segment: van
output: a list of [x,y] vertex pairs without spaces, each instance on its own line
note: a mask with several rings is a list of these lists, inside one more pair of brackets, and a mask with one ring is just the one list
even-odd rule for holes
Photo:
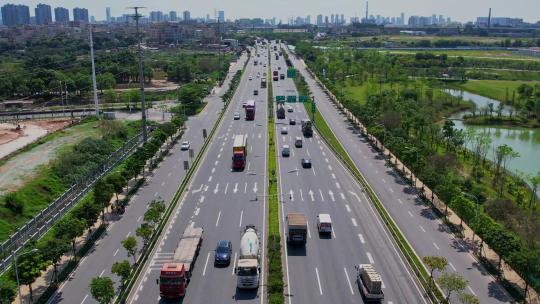
[[295,142],[295,147],[298,148],[302,148],[303,142],[302,143],[302,138],[300,137],[296,137]]
[[332,231],[332,224],[331,219],[329,214],[320,214],[318,215],[317,216],[317,228],[319,233],[331,233]]

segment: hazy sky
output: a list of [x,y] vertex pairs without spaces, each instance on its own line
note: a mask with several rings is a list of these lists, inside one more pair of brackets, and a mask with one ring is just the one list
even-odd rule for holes
[[[329,15],[333,13],[344,13],[348,22],[350,16],[364,16],[366,0],[206,0],[187,0],[177,1],[155,0],[35,0],[17,1],[13,0],[2,0],[1,3],[7,3],[25,4],[31,6],[31,16],[36,3],[46,3],[52,6],[63,6],[69,9],[77,6],[88,8],[90,14],[101,20],[105,18],[105,7],[110,6],[114,17],[128,12],[125,7],[138,5],[147,7],[143,12],[146,16],[150,10],[174,11],[179,11],[190,10],[192,16],[206,16],[207,12],[213,15],[214,9],[225,10],[225,19],[234,19],[240,17],[255,17],[270,18],[274,16],[285,21],[288,17],[311,15],[313,23],[317,14]],[[455,20],[462,21],[470,21],[475,20],[477,16],[487,16],[489,7],[493,8],[492,16],[518,17],[530,22],[540,21],[540,0],[408,0],[371,0],[369,4],[369,13],[375,15],[396,16],[403,12],[406,16],[417,15],[429,16],[433,14],[448,16]]]

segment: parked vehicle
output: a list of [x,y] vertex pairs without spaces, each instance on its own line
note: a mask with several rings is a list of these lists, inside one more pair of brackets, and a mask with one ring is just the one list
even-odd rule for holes
[[240,253],[235,271],[237,278],[237,288],[242,289],[255,289],[259,287],[260,273],[260,260],[259,237],[257,233],[257,230],[254,225],[247,225],[243,232],[240,243]]
[[286,217],[287,227],[287,242],[290,244],[296,244],[305,245],[307,240],[307,219],[303,213],[288,213]]
[[161,297],[165,299],[177,299],[185,296],[187,286],[188,286],[194,264],[199,252],[202,242],[203,229],[188,226],[181,237],[173,257],[172,261],[165,263],[162,268],[160,274],[160,278],[156,281],[159,285]]
[[233,170],[240,170],[240,171],[244,170],[246,164],[247,152],[247,135],[235,135],[233,144],[233,148],[232,165]]
[[232,246],[232,245],[231,241],[227,240],[220,240],[217,244],[216,248],[214,252],[214,264],[217,265],[229,265],[231,260]]
[[372,264],[360,264],[355,266],[355,268],[357,271],[357,283],[362,294],[365,299],[369,301],[382,301],[384,298],[384,294],[382,290],[382,280],[380,276],[376,271]]

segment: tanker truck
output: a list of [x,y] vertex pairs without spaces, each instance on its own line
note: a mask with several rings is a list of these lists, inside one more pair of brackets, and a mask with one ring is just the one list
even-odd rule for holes
[[259,238],[257,231],[254,225],[246,225],[241,237],[240,246],[240,254],[235,272],[237,276],[237,288],[242,289],[255,289],[259,287],[260,271],[260,261]]

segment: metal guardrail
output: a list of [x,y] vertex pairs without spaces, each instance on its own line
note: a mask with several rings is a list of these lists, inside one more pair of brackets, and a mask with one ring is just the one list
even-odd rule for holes
[[120,162],[132,153],[142,142],[142,133],[139,133],[130,139],[121,147],[111,154],[107,160],[103,163],[94,171],[74,184],[52,203],[19,229],[5,241],[0,246],[0,273],[4,272],[8,269],[15,254],[31,241],[42,236],[67,212],[87,193],[89,192],[97,180],[108,173]]

